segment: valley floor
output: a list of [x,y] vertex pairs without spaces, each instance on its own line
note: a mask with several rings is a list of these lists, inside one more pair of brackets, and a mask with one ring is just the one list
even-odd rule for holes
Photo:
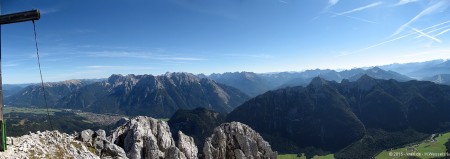
[[409,145],[401,148],[383,151],[374,158],[379,159],[400,159],[414,157],[418,157],[424,159],[443,157],[450,157],[448,153],[446,153],[447,149],[445,144],[449,142],[450,142],[450,131],[449,133],[434,135],[429,139],[425,140],[420,143]]
[[[297,154],[279,154],[277,158],[280,159],[306,159],[306,157],[303,153],[301,157],[298,157]],[[322,156],[314,156],[313,159],[334,159],[334,154],[328,154],[330,155]]]
[[116,122],[120,120],[124,116],[112,114],[99,114],[75,110],[65,109],[49,109],[50,121],[47,115],[47,110],[43,108],[25,107],[19,107],[7,106],[3,108],[4,113],[4,117],[6,120],[7,136],[20,136],[28,134],[31,132],[43,131],[48,130],[58,130],[62,132],[68,133],[79,132],[86,129],[103,129],[108,131],[115,127]]

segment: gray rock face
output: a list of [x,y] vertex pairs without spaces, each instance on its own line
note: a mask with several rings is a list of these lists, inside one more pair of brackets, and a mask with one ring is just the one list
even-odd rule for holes
[[184,135],[180,141],[181,145],[177,148],[173,139],[167,122],[147,117],[140,116],[129,120],[128,122],[114,130],[111,136],[108,137],[109,141],[123,148],[128,158],[135,159],[139,159],[143,158],[150,159],[157,159],[161,158],[172,159],[178,159],[197,158],[197,148],[193,142],[192,138]]
[[[96,148],[97,152],[100,150],[99,154],[102,159],[125,159],[129,158],[126,155],[126,154],[122,148],[114,144],[113,144],[106,140],[102,140],[103,144],[102,143],[101,147],[99,145],[101,144],[96,144]],[[97,149],[99,148],[101,148],[101,149]]]
[[90,151],[82,142],[75,140],[74,136],[63,133],[56,131],[49,131],[41,132],[40,131],[19,137],[8,137],[7,142],[8,146],[8,150],[4,152],[0,153],[0,159],[6,158],[10,159],[15,158],[85,158],[94,159],[99,158],[96,154]]
[[180,150],[180,151],[184,153],[187,159],[195,159],[199,157],[197,157],[198,151],[198,150],[195,144],[193,137],[188,136],[184,134],[180,131],[178,131],[178,135],[179,139],[178,143],[178,147]]
[[271,150],[271,146],[256,132],[248,126],[244,124],[237,122],[232,122],[230,123],[225,123],[218,127],[214,129],[214,134],[206,139],[205,144],[203,150],[203,154],[205,157],[205,159],[244,159],[242,158],[251,159],[277,159],[277,153]]
[[100,129],[100,130],[95,131],[95,132],[89,129],[81,132],[77,137],[77,139],[84,143],[86,145],[90,148],[95,148],[95,152],[100,158],[111,159],[123,159],[127,158],[127,157],[124,150],[120,147],[114,144],[113,144],[106,139],[106,135],[105,131]]
[[79,134],[78,139],[83,142],[88,144],[88,146],[92,146],[92,140],[94,133],[95,132],[89,129],[86,130],[84,130]]

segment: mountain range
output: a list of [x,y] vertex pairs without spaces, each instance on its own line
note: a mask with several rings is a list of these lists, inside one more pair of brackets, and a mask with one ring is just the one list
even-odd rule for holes
[[408,76],[417,79],[422,79],[440,74],[450,74],[450,60],[444,60],[440,59],[438,60],[434,60],[422,62],[416,62],[399,64],[399,63],[392,64],[380,66],[379,67],[383,69],[388,70],[394,71]]
[[[237,106],[249,98],[248,96],[236,89],[216,82],[212,80],[198,77],[192,74],[186,73],[168,73],[159,76],[147,75],[112,75],[108,79],[101,82],[96,82],[68,81],[56,83],[50,83],[46,84],[46,93],[48,101],[50,107],[58,108],[75,109],[90,111],[100,113],[115,113],[131,115],[146,115],[154,117],[163,117],[167,118],[171,116],[179,109],[193,109],[199,107],[203,107],[225,113],[232,111]],[[44,106],[44,102],[42,96],[43,91],[39,85],[32,85],[25,88],[19,92],[5,99],[7,105],[24,106]]]
[[[358,68],[340,71],[315,69],[298,72],[259,73],[247,72],[239,72],[205,75],[195,75],[187,73],[169,73],[157,76],[149,75],[113,75],[107,79],[87,80],[71,80],[60,82],[51,82],[45,84],[47,98],[49,107],[77,109],[102,113],[117,113],[131,115],[150,115],[156,117],[169,117],[179,109],[191,109],[202,107],[225,113],[233,110],[237,106],[251,97],[255,97],[268,91],[282,88],[308,85],[314,77],[320,77],[326,80],[340,82],[344,80],[355,81],[365,74],[377,79],[393,79],[399,81],[407,81],[415,79],[402,74],[381,68],[403,71],[407,73],[424,71],[438,67],[442,69],[427,72],[442,73],[422,79],[441,84],[448,84],[448,74],[444,74],[448,61],[438,60],[420,63],[394,64],[364,69]],[[35,106],[40,107],[45,105],[42,97],[43,91],[39,84],[31,84],[27,85],[5,85],[5,105],[26,106]]]
[[[386,71],[381,66],[364,69],[354,69],[341,71],[329,70],[309,70],[302,72],[288,72],[259,74],[250,72],[240,72],[205,75],[195,75],[188,73],[168,73],[161,75],[111,75],[108,79],[96,80],[70,80],[61,82],[45,83],[49,106],[54,108],[75,109],[100,113],[112,113],[125,114],[130,116],[145,115],[157,118],[168,118],[172,133],[182,131],[199,143],[204,143],[207,135],[212,133],[216,127],[225,122],[237,121],[248,125],[258,132],[278,151],[284,153],[292,153],[305,152],[309,157],[313,154],[335,153],[337,158],[369,158],[382,150],[421,140],[429,134],[450,131],[450,88],[447,84],[448,74],[439,74],[423,79],[428,81],[420,81],[390,70]],[[32,84],[22,89],[12,86],[18,92],[5,98],[6,105],[44,107],[43,91],[40,85]],[[205,145],[195,145],[200,148]]]
[[[98,82],[97,80],[68,80],[60,82],[52,82],[44,83],[44,85],[46,92],[49,107],[50,106],[55,106],[56,102],[61,99],[61,98],[74,92],[80,88],[93,83]],[[19,90],[16,90],[16,93],[12,94],[13,95],[6,96],[4,103],[7,105],[26,106],[44,106],[45,104],[43,96],[43,92],[41,84],[31,84]]]
[[[370,138],[371,142],[383,143],[370,148],[370,152],[361,148],[356,150],[369,153],[355,158],[365,158],[374,155],[382,150],[407,143],[399,141],[412,141],[422,139],[421,133],[428,134],[450,130],[450,86],[441,85],[425,81],[417,81],[399,82],[395,80],[387,80],[375,79],[364,74],[360,79],[354,81],[344,80],[340,83],[329,81],[319,77],[314,78],[310,84],[305,87],[290,87],[267,92],[249,100],[227,115],[227,121],[239,121],[252,127],[271,143],[275,150],[282,151],[287,151],[286,147],[298,146],[300,152],[311,146],[325,151],[343,153],[338,151],[351,145],[364,138]],[[395,132],[397,137],[388,141],[380,138],[389,136],[372,135],[382,133],[387,134]]]
[[308,70],[301,72],[289,72],[271,73],[259,74],[251,72],[231,72],[220,74],[212,74],[209,76],[204,76],[205,78],[209,78],[221,83],[237,88],[251,97],[254,97],[267,91],[285,87],[302,86],[309,84],[312,79],[318,76],[327,80],[332,80],[340,83],[344,79],[348,79],[352,81],[359,79],[362,75],[366,74],[372,77],[379,79],[394,79],[400,81],[406,81],[414,79],[393,71],[387,71],[382,69],[378,67],[374,67],[366,70],[360,68],[348,70],[340,71],[331,70],[327,69],[323,70],[318,69],[314,70]]
[[450,85],[450,74],[440,74],[430,77],[424,78],[424,80],[429,81],[430,81],[440,84]]

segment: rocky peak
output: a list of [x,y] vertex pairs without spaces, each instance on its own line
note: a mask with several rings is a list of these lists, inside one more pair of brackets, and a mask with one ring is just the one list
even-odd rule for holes
[[328,84],[328,81],[318,76],[314,78],[313,78],[309,85],[307,86],[310,87],[311,87],[317,90],[318,89],[323,87],[323,86]]
[[108,83],[116,83],[117,80],[118,82],[118,80],[123,78],[124,76],[120,74],[112,74],[107,80]]
[[203,150],[203,154],[206,159],[225,159],[260,158],[273,159],[277,158],[277,152],[272,151],[269,143],[264,140],[260,135],[248,126],[244,124],[237,122],[233,122],[229,123],[225,123],[216,128],[212,136],[207,138]]
[[198,83],[200,78],[197,76],[193,74],[184,72],[171,72],[173,73],[168,72],[162,76],[157,76],[161,79],[167,80],[171,83],[176,86],[181,85],[183,85],[191,83]]
[[167,122],[151,118],[151,117],[138,116],[128,121],[123,125],[114,130],[111,136],[109,136],[109,141],[123,148],[128,158],[135,159],[147,158],[151,159],[168,158],[189,158],[197,156],[193,154],[197,149],[191,137],[181,135],[178,148],[175,144]]
[[125,93],[129,93],[131,90],[139,81],[143,76],[137,76],[133,74],[129,74],[125,76],[118,74],[114,74],[110,76],[106,82],[106,85],[109,85],[113,87],[111,88],[117,88],[124,89]]
[[365,74],[359,78],[356,82],[357,82],[358,86],[361,90],[367,91],[371,89],[377,84],[377,80],[372,77],[367,75],[368,74]]
[[250,80],[254,80],[256,77],[258,75],[252,72],[240,72],[243,74],[244,78]]
[[383,72],[386,71],[378,67],[374,67],[367,70],[367,71],[375,73]]

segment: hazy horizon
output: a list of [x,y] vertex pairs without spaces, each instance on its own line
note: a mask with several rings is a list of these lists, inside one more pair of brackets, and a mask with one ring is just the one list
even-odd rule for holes
[[[237,72],[250,72],[258,74],[268,74],[286,72],[295,73],[302,72],[310,70],[314,70],[318,69],[323,70],[333,70],[339,72],[347,70],[356,69],[360,68],[365,69],[374,68],[372,67],[387,66],[385,65],[379,65],[375,66],[365,66],[361,67],[343,68],[339,69],[323,68],[315,68],[300,70],[290,70],[274,72],[256,72],[243,70],[237,71],[214,72],[206,74],[206,73],[187,72],[185,71],[167,71],[163,73],[157,73],[159,74],[151,73],[144,73],[140,74],[128,73],[113,73],[103,77],[87,78],[79,78],[65,79],[54,81],[43,81],[46,82],[59,82],[71,80],[89,80],[94,79],[92,80],[99,79],[106,79],[110,77],[111,75],[116,74],[122,75],[124,76],[132,74],[137,75],[152,75],[156,76],[163,75],[167,73],[175,73],[182,72],[191,73],[195,75],[198,75],[203,74],[207,76],[214,74],[234,73]],[[435,60],[423,61],[414,62],[402,63],[394,63],[388,64],[386,65],[397,64],[420,63],[425,62],[434,61],[438,61],[442,60],[444,62],[450,60],[450,59],[433,59]],[[38,80],[37,82],[33,82],[15,83],[2,83],[5,84],[33,84],[40,83]]]

